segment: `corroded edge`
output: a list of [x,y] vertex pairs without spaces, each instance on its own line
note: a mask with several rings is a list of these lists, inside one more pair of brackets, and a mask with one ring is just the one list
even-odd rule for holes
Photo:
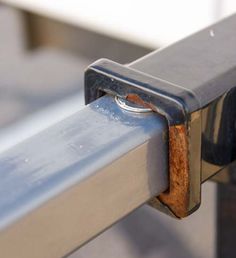
[[162,203],[163,203],[178,217],[182,218],[188,215],[189,200],[190,188],[190,183],[188,151],[188,147],[187,130],[185,125],[175,125],[169,127],[169,189],[158,197]]

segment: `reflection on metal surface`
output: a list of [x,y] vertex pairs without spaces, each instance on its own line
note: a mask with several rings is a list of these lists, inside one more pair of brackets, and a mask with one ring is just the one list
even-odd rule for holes
[[236,130],[235,126],[236,118],[236,88],[233,88],[232,90],[226,93],[221,97],[211,103],[206,107],[202,111],[202,123],[203,121],[202,130],[202,180],[205,181],[205,180],[221,170],[225,167],[230,165],[236,158]]
[[152,112],[152,109],[150,108],[146,108],[142,106],[136,104],[132,102],[122,98],[116,96],[115,99],[118,105],[123,109],[131,112],[142,113]]
[[56,258],[61,257],[81,245],[154,196],[166,190],[168,186],[167,165],[167,151],[166,140],[163,136],[166,132],[165,122],[162,117],[154,113],[139,114],[128,112],[120,108],[111,97],[105,96],[77,113],[0,154],[0,244],[1,256],[5,257],[16,258],[22,257],[27,258]]

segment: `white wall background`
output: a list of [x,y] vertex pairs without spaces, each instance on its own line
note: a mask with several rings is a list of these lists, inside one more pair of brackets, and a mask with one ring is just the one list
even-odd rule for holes
[[180,0],[176,1],[170,0],[121,0],[117,1],[105,0],[59,0],[55,1],[51,0],[0,0],[3,2],[9,3],[35,12],[69,22],[87,28],[117,37],[152,47],[156,47],[169,44],[186,36],[218,20],[223,17],[236,11],[236,0]]

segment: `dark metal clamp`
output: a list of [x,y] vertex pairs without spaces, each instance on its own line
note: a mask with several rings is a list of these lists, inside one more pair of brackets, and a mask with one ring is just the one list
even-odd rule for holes
[[225,168],[235,160],[236,136],[235,124],[236,112],[236,35],[235,31],[236,25],[236,14],[223,21],[199,32],[167,48],[152,53],[128,65],[121,65],[106,59],[102,59],[89,66],[85,74],[85,95],[86,103],[90,103],[105,94],[111,94],[149,108],[165,117],[168,125],[169,157],[169,190],[149,202],[154,206],[160,208],[173,215],[180,218],[187,216],[199,207],[201,200],[201,183]]

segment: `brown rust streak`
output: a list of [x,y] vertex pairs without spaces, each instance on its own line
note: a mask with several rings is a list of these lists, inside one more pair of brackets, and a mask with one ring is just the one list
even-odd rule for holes
[[188,153],[188,149],[187,130],[185,125],[177,125],[169,127],[169,181],[170,179],[169,185],[169,189],[167,192],[163,193],[159,196],[160,201],[169,207],[176,216],[181,218],[188,215],[189,195],[190,182],[189,173]]
[[134,94],[128,94],[126,98],[127,100],[131,102],[139,105],[146,108],[151,108],[152,110],[151,104],[147,103],[141,99],[138,95]]
[[[174,125],[169,127],[169,187],[168,191],[158,196],[159,200],[173,212],[175,216],[180,218],[188,216],[189,197],[190,187],[189,165],[188,158],[188,146],[187,129],[185,125]],[[126,99],[141,106],[151,108],[153,111],[158,112],[157,108],[152,105],[151,103],[147,103],[141,99],[138,95],[134,94],[129,94]]]

